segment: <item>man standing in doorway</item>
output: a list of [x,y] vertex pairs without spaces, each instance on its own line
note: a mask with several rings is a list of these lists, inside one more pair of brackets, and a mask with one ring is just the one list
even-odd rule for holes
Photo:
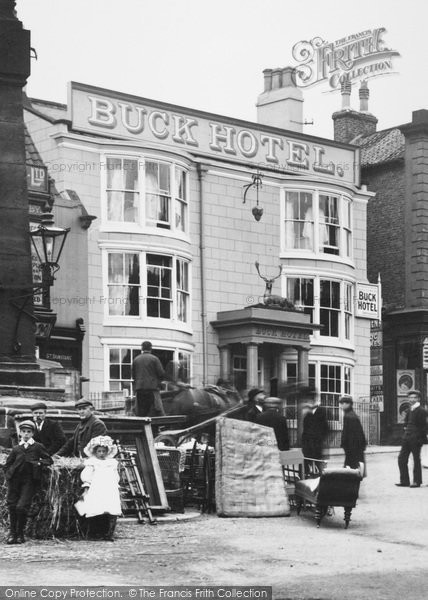
[[136,395],[136,399],[135,410],[136,416],[145,417],[151,414],[154,416],[162,416],[165,414],[162,406],[160,395],[160,386],[163,379],[165,379],[165,371],[160,361],[156,356],[152,354],[152,343],[145,340],[142,344],[142,353],[135,358],[132,365],[132,374],[134,382],[134,388]]
[[[409,409],[406,414],[404,426],[404,433],[402,441],[402,445],[398,459],[398,464],[400,472],[400,483],[395,484],[400,487],[408,487],[415,488],[420,487],[422,483],[421,452],[422,445],[427,442],[427,412],[420,406],[421,393],[417,390],[408,392]],[[413,484],[410,486],[410,481],[408,467],[408,460],[411,453],[413,457]]]

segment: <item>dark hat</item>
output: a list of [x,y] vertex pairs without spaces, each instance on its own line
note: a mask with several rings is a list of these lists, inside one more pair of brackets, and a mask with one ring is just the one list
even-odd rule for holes
[[151,351],[152,349],[152,343],[149,341],[144,341],[142,344],[142,350],[145,351]]
[[35,431],[36,427],[34,422],[29,420],[24,420],[18,424],[18,428],[21,429],[25,427],[27,427]]
[[277,397],[268,397],[263,400],[263,407],[270,408],[280,408],[282,403],[281,399]]
[[353,400],[351,396],[342,396],[339,400],[339,404],[345,403],[349,403],[352,407],[353,403]]
[[75,402],[75,408],[77,408],[89,406],[93,407],[93,403],[91,401],[84,398],[82,398]]
[[47,406],[46,404],[42,402],[37,402],[39,403],[34,404],[31,408],[32,411],[39,410],[47,410]]
[[257,388],[252,388],[248,393],[248,401],[252,401],[257,394],[261,393],[265,393],[264,390]]

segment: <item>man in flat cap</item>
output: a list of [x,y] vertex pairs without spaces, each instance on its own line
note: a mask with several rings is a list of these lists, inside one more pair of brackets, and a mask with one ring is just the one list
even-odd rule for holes
[[75,407],[80,417],[80,423],[76,428],[72,436],[57,452],[56,456],[66,456],[85,457],[83,450],[92,438],[106,434],[107,430],[105,424],[93,414],[93,404],[88,400],[82,398],[75,403]]
[[46,417],[47,407],[45,403],[39,402],[31,407],[33,418],[36,428],[34,435],[34,440],[44,445],[50,456],[54,455],[64,444],[67,440],[60,423]]

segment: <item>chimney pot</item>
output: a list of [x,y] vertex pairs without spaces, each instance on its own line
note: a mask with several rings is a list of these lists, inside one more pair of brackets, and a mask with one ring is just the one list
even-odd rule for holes
[[264,71],[263,69],[264,81],[264,91],[270,91],[272,88],[272,69],[265,69]]
[[278,68],[277,69],[273,69],[272,74],[272,89],[277,89],[282,87],[282,69]]
[[351,82],[348,80],[341,82],[342,107],[342,110],[350,109],[350,98],[351,94],[352,86]]
[[360,105],[360,112],[368,112],[368,101],[370,93],[369,90],[368,85],[366,81],[362,81],[359,91]]

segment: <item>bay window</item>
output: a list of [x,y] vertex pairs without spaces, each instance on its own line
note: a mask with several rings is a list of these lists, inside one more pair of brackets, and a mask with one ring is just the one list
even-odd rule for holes
[[315,190],[285,190],[284,197],[282,236],[282,245],[283,251],[300,251],[341,256],[348,258],[352,258],[352,204],[350,199],[343,195],[336,195],[313,189]]
[[107,305],[106,314],[112,317],[135,317],[178,321],[182,323],[190,323],[190,315],[189,260],[165,254],[143,252],[109,251],[107,255],[107,275],[105,304]]
[[320,363],[320,386],[319,384],[321,405],[325,407],[328,421],[340,421],[339,399],[343,394],[351,395],[351,367],[339,364],[324,364]]
[[286,275],[285,287],[286,291],[286,298],[296,306],[300,307],[304,313],[310,315],[310,323],[319,323],[323,326],[319,332],[314,332],[314,339],[323,338],[334,338],[348,345],[352,340],[353,333],[354,303],[354,285],[350,281],[333,279],[321,276],[291,275]]
[[175,163],[139,157],[108,156],[105,163],[106,167],[105,186],[105,202],[104,219],[109,223],[132,223],[140,227],[159,229],[187,233],[188,229],[188,175],[186,170]]
[[[132,364],[134,360],[141,352],[141,347],[110,346],[108,349],[108,389],[111,391],[118,391],[127,390],[130,396],[134,394],[132,374]],[[170,365],[174,364],[178,366],[177,379],[185,383],[190,383],[191,375],[191,354],[179,348],[171,349],[158,348],[154,345],[151,353],[159,358],[166,372],[174,372]]]

